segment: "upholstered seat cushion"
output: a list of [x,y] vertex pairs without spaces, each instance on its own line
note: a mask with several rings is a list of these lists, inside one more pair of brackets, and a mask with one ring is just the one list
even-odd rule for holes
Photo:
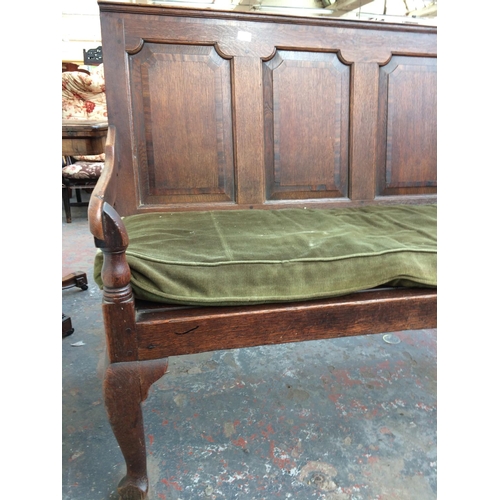
[[104,163],[102,162],[82,161],[78,161],[62,168],[62,177],[68,179],[76,179],[80,180],[91,179],[98,179],[101,175]]
[[[437,287],[437,258],[436,205],[414,206],[376,206],[327,210],[305,209],[261,210],[233,210],[206,212],[150,213],[125,217],[124,222],[131,241],[126,253],[132,276],[131,283],[136,297],[157,302],[194,305],[231,305],[302,300],[337,296],[382,285]],[[95,263],[95,279],[101,287],[102,252],[97,253]]]

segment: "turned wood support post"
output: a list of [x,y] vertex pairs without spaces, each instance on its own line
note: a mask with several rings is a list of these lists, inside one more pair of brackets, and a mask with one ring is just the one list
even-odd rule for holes
[[104,203],[102,209],[102,221],[105,239],[101,240],[96,239],[96,245],[103,252],[103,264],[101,272],[101,276],[103,283],[103,302],[102,307],[107,343],[107,349],[110,362],[137,361],[137,347],[134,299],[130,282],[131,275],[125,254],[128,244],[128,235],[122,220],[115,210],[109,204]]
[[102,217],[103,231],[105,236],[104,240],[96,240],[96,246],[102,250],[103,254],[103,266],[101,272],[101,276],[103,283],[103,297],[104,303],[113,304],[123,303],[132,299],[132,289],[130,283],[130,269],[126,260],[125,252],[128,246],[129,240],[126,229],[120,216],[112,206],[104,202],[102,208]]

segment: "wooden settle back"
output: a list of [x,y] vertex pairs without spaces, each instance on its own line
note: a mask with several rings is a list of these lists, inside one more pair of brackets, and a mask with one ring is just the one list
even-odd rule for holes
[[244,13],[100,1],[109,123],[116,126],[116,157],[118,172],[114,207],[121,216],[152,211],[209,210],[244,208],[351,207],[367,204],[435,203],[437,190],[436,131],[436,27]]

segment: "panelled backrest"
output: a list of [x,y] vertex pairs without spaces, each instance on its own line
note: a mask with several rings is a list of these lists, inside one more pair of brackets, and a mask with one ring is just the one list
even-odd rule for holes
[[430,27],[214,11],[149,5],[100,2],[109,122],[117,127],[117,156],[119,168],[117,210],[122,215],[156,210],[357,206],[362,204],[423,203],[436,202],[437,178],[436,141],[436,28]]

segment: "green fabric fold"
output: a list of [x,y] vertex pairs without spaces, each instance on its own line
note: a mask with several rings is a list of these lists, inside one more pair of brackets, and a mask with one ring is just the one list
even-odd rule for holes
[[[157,302],[192,305],[234,305],[303,300],[338,296],[383,285],[437,287],[437,205],[396,205],[324,210],[314,209],[250,210],[233,210],[201,212],[147,213],[123,218],[131,241],[126,253],[131,272],[131,284],[136,297]],[[94,278],[101,288],[102,253],[98,252],[95,259]]]

